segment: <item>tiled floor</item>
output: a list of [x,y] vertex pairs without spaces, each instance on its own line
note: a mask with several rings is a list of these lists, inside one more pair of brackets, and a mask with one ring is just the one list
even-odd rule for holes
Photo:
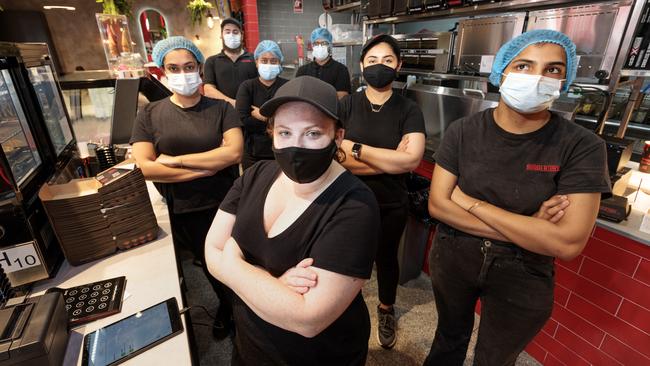
[[[373,325],[369,347],[369,353],[366,365],[378,366],[401,365],[399,366],[421,365],[427,354],[432,341],[436,322],[435,306],[429,280],[424,274],[417,278],[398,288],[396,311],[398,318],[398,341],[393,350],[384,350],[376,342],[376,307],[378,303],[376,287],[376,279],[373,273],[373,278],[366,284],[363,290],[364,297],[369,308]],[[211,324],[211,319],[200,310],[192,310],[192,317],[200,358],[201,365],[229,365],[232,345],[229,339],[217,342],[212,339],[210,328],[206,325]],[[183,265],[188,287],[188,301],[192,304],[198,303],[204,305],[214,314],[217,308],[218,302],[199,267],[193,265],[189,258],[183,261]],[[515,365],[520,366],[540,365],[540,364],[523,352]],[[473,354],[472,350],[475,340],[475,333],[470,345],[465,365],[471,365]],[[199,325],[195,323],[204,323],[205,325]],[[478,327],[478,316],[476,324]]]

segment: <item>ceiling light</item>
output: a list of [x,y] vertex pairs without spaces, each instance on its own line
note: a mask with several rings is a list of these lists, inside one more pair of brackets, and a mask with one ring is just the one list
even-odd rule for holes
[[60,6],[57,5],[53,6],[43,6],[43,8],[47,10],[58,9],[63,9],[67,10],[72,11],[76,10],[76,8],[71,6]]

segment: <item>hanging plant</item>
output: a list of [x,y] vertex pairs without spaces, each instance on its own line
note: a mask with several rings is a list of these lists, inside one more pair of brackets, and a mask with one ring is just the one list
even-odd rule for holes
[[201,23],[203,18],[204,13],[208,10],[213,8],[212,4],[203,0],[192,0],[188,3],[187,8],[189,12],[192,26],[194,26]]
[[96,0],[97,3],[102,3],[103,9],[103,14],[116,15],[125,15],[128,19],[132,19],[131,4],[131,0]]

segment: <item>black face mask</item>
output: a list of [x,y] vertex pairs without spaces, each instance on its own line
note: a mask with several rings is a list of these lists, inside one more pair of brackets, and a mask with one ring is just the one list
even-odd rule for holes
[[295,182],[300,183],[309,183],[314,181],[324,174],[330,166],[332,160],[336,153],[338,148],[334,140],[326,147],[321,149],[310,149],[298,147],[289,147],[281,149],[273,148],[275,158],[285,175]]
[[371,66],[365,67],[363,71],[363,76],[367,83],[371,86],[375,88],[383,88],[387,86],[397,78],[397,71],[391,67],[381,64],[377,64]]

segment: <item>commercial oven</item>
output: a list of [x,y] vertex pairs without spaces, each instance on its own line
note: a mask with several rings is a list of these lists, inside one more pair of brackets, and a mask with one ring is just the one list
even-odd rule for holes
[[535,11],[529,12],[527,30],[542,29],[551,29],[559,31],[570,37],[576,45],[577,54],[579,59],[576,82],[595,83],[601,80],[608,79],[612,71],[625,26],[631,9],[631,4],[626,4],[618,1]]
[[400,46],[403,65],[402,66],[405,71],[412,70],[445,73],[449,71],[453,49],[453,33],[449,32],[423,32],[419,33],[413,34],[394,35]]
[[456,57],[454,63],[455,71],[458,73],[476,75],[481,74],[489,74],[491,69],[493,59],[501,46],[505,43],[523,32],[526,16],[526,12],[519,12],[495,16],[470,18],[461,20],[459,24],[458,34],[456,44]]

